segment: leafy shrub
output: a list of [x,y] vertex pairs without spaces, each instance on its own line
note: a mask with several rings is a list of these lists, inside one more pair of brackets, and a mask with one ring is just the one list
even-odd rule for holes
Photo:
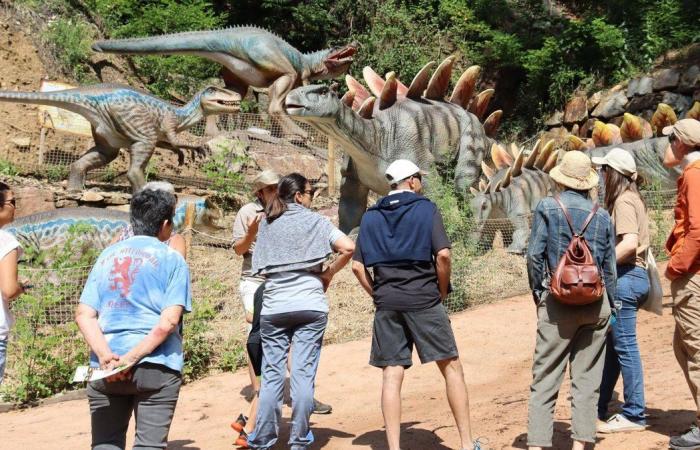
[[9,176],[16,176],[20,174],[20,169],[15,166],[14,164],[9,161],[0,158],[0,175]]
[[89,66],[91,53],[91,44],[96,34],[94,28],[80,18],[64,18],[60,17],[48,25],[44,32],[43,41],[53,49],[53,53],[57,60],[64,68],[69,73],[79,82],[84,82],[89,80],[91,71]]

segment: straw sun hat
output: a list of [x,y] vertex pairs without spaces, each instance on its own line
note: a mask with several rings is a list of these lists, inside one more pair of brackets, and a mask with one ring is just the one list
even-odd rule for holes
[[267,186],[273,185],[277,185],[280,179],[279,175],[275,172],[271,170],[263,170],[253,181],[253,193],[256,193]]
[[590,158],[581,151],[571,151],[566,152],[560,163],[550,171],[550,176],[553,180],[562,185],[575,190],[590,190],[598,185],[599,177],[595,170],[592,167]]

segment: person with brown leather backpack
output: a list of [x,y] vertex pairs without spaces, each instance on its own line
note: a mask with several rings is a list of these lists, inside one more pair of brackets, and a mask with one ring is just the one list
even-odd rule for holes
[[567,365],[570,366],[572,406],[572,426],[573,450],[583,450],[587,442],[595,443],[598,394],[604,364],[606,336],[614,307],[616,278],[615,239],[612,222],[608,213],[591,201],[591,190],[598,185],[599,177],[592,167],[590,158],[580,151],[569,151],[549,174],[561,193],[540,201],[534,213],[527,255],[528,277],[537,309],[537,336],[533,360],[533,378],[529,403],[528,430],[528,445],[531,450],[552,446],[554,408]]

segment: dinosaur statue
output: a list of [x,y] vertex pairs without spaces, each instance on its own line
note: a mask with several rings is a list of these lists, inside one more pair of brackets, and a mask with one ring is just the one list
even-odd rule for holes
[[[10,224],[6,225],[3,229],[15,235],[25,249],[30,248],[42,251],[64,244],[70,227],[79,223],[84,223],[92,227],[92,231],[81,237],[101,249],[107,246],[115,236],[129,225],[130,217],[128,212],[101,208],[83,207],[63,208],[34,214],[18,218]],[[195,206],[194,228],[198,230],[210,230],[223,228],[218,224],[222,217],[222,211],[208,199],[179,201],[173,221],[175,231],[183,231],[185,213],[188,205],[193,202]]]
[[105,166],[119,155],[119,148],[128,148],[131,154],[131,160],[127,175],[133,190],[137,191],[145,183],[144,170],[156,147],[160,147],[180,152],[182,148],[197,150],[199,148],[180,141],[176,134],[191,127],[208,115],[239,112],[241,97],[238,93],[211,86],[205,88],[195,95],[189,103],[178,107],[144,92],[125,86],[113,84],[96,84],[89,86],[59,91],[40,93],[0,91],[0,101],[46,105],[58,107],[79,114],[91,123],[95,145],[71,165],[68,186],[69,190],[75,191],[83,189],[86,173],[90,170]]
[[452,171],[457,190],[463,193],[479,177],[481,164],[491,140],[486,134],[494,134],[501,116],[501,111],[494,112],[482,126],[480,119],[484,114],[494,90],[488,89],[477,96],[467,110],[480,69],[477,65],[467,69],[456,84],[449,102],[444,100],[450,79],[454,57],[447,57],[430,76],[434,62],[426,64],[415,77],[409,87],[402,84],[391,71],[384,80],[367,66],[363,71],[363,77],[376,97],[372,96],[362,85],[350,76],[345,77],[349,91],[340,100],[332,89],[318,85],[300,87],[287,94],[286,105],[287,113],[296,120],[307,123],[339,143],[347,153],[340,192],[339,218],[341,230],[348,232],[358,225],[366,207],[369,190],[385,196],[390,189],[383,172],[394,159],[408,158],[426,171],[433,167],[446,176]]
[[[203,57],[218,63],[224,67],[222,74],[227,87],[235,91],[244,98],[250,86],[258,88],[269,88],[269,113],[276,115],[285,114],[284,104],[285,98],[293,88],[318,80],[335,78],[347,72],[359,45],[354,43],[340,47],[322,50],[310,53],[302,53],[278,36],[266,30],[252,26],[242,26],[216,30],[178,33],[149,37],[99,41],[92,46],[93,50],[98,52],[141,55],[167,54],[192,55]],[[295,132],[298,127],[282,116],[282,121]]]
[[[528,155],[511,145],[510,152],[495,143],[491,148],[491,158],[495,165],[481,164],[485,178],[480,180],[478,189],[471,189],[474,195],[471,206],[477,224],[474,237],[481,250],[487,250],[491,248],[496,230],[501,232],[509,253],[523,254],[526,250],[530,231],[529,217],[539,201],[552,193],[553,185],[547,173],[556,163],[564,149],[554,150],[555,144],[553,139],[542,145],[540,140]],[[634,156],[641,179],[665,189],[674,189],[680,172],[679,168],[667,168],[662,165],[663,157],[669,139],[665,137],[640,139],[621,143],[591,148],[580,147],[580,139],[570,136],[569,140],[574,149],[582,150],[592,157],[601,157],[613,148],[618,147],[628,151]],[[642,126],[635,131],[630,132],[629,140],[644,135]],[[617,140],[612,132],[607,140],[597,141],[608,145],[610,140]],[[631,125],[623,124],[622,129],[634,129]],[[625,118],[628,122],[634,118]]]

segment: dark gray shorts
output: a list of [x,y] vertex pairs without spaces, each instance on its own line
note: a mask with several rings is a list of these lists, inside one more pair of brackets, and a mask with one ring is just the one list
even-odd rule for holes
[[432,307],[418,311],[402,311],[376,310],[374,320],[372,346],[369,364],[376,367],[397,366],[411,367],[412,363],[412,351],[415,344],[421,362],[425,363],[453,358],[459,356],[449,317],[442,302]]

